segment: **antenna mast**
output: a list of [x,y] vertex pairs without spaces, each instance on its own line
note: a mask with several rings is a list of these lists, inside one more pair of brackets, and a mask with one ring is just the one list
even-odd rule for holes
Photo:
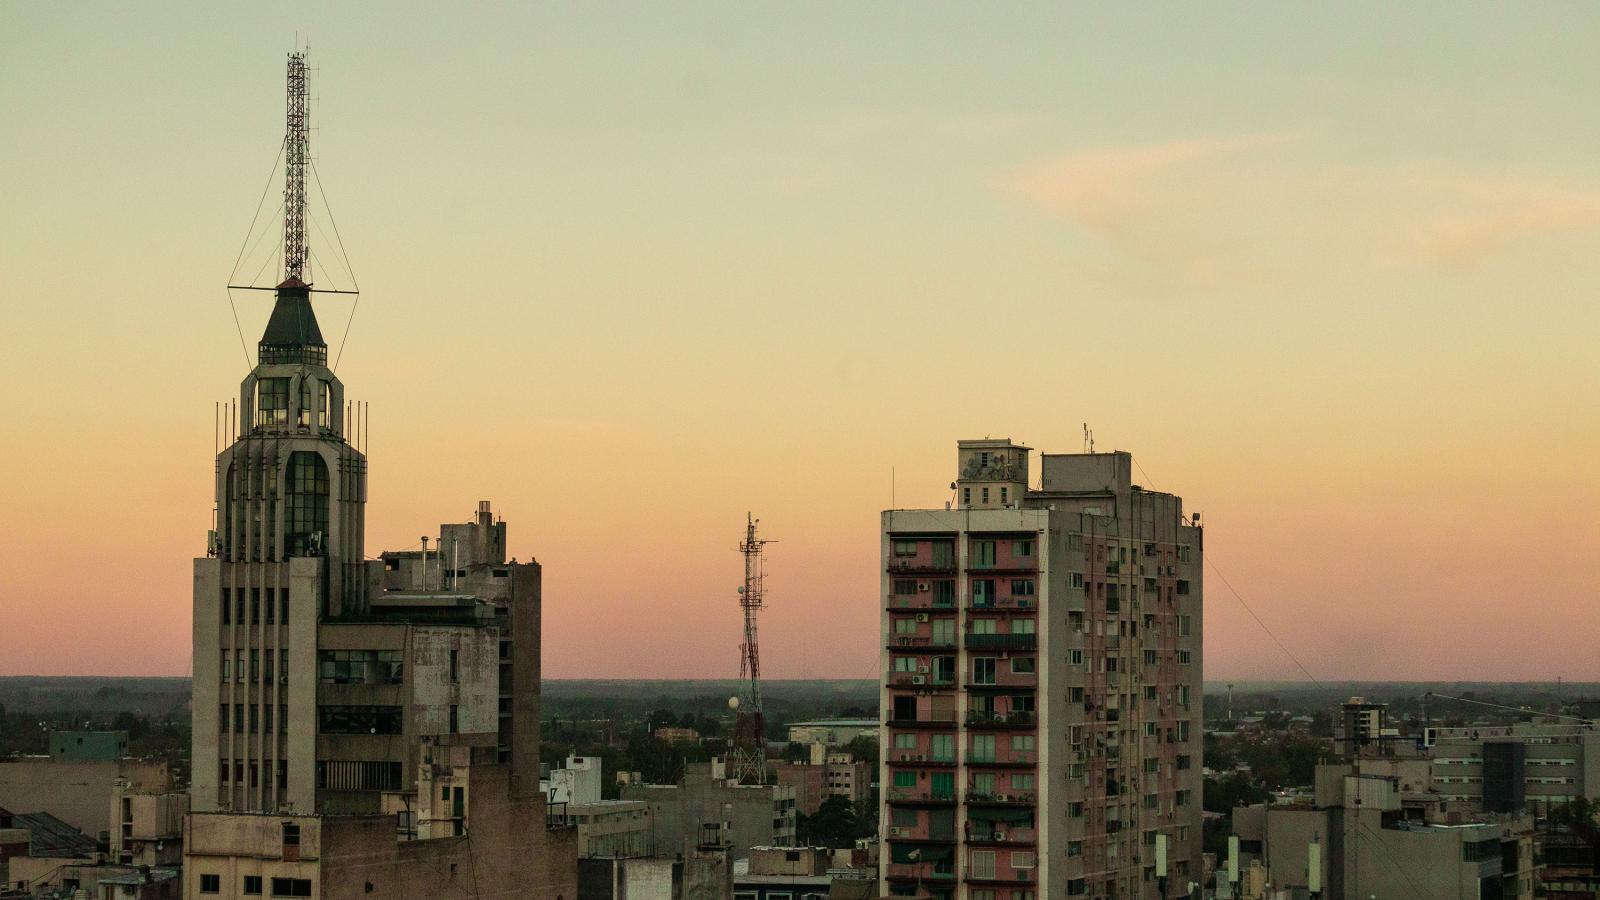
[[289,53],[287,68],[287,109],[285,143],[284,225],[283,244],[284,282],[304,281],[307,274],[305,270],[308,253],[306,229],[306,169],[309,159],[309,107],[305,52]]
[[757,538],[757,521],[747,512],[747,528],[745,538],[739,546],[744,559],[744,584],[739,590],[739,598],[744,618],[744,640],[741,646],[741,679],[743,696],[735,698],[735,730],[731,754],[733,763],[731,777],[742,783],[764,784],[766,780],[765,740],[760,677],[757,614],[763,605],[764,560],[763,547],[769,541]]

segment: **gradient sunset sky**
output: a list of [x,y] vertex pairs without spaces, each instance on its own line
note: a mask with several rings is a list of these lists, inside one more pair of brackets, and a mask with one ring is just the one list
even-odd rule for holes
[[[546,677],[736,677],[738,542],[748,509],[773,539],[762,661],[769,678],[870,678],[877,672],[878,511],[899,506],[942,506],[960,437],[1010,436],[1046,452],[1076,451],[1087,420],[1100,448],[1132,450],[1149,486],[1181,494],[1206,520],[1207,555],[1319,679],[1599,679],[1600,319],[1600,8],[1592,4],[670,4],[507,7],[99,4],[0,4],[0,292],[7,410],[0,452],[0,674],[179,674],[190,671],[191,570],[211,523],[212,403],[234,395],[247,367],[223,288],[282,137],[284,54],[310,34],[316,164],[363,292],[338,375],[372,410],[368,552],[409,546],[490,498],[509,521],[512,553],[543,562]],[[1208,570],[1205,636],[1207,679],[1297,677],[1297,671]],[[238,309],[252,353],[270,307],[270,294],[240,294]],[[351,308],[347,297],[320,297],[317,314],[335,348]]]

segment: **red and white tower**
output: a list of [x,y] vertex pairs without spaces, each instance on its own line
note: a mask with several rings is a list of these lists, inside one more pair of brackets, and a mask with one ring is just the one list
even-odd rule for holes
[[740,679],[743,684],[743,695],[734,697],[731,703],[735,710],[734,738],[730,748],[731,764],[731,777],[742,783],[766,783],[765,740],[760,675],[757,615],[764,602],[764,544],[771,542],[757,537],[757,521],[748,513],[745,539],[739,544],[744,560],[744,583],[739,589],[739,599],[744,618],[744,638],[741,648],[741,666]]

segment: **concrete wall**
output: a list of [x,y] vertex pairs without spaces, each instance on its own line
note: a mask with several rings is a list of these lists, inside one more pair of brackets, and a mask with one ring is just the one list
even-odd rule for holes
[[156,792],[171,790],[171,777],[164,762],[129,760],[72,761],[38,757],[25,758],[0,760],[0,806],[15,813],[48,812],[96,839],[103,833],[109,836],[112,821],[110,801],[118,779],[127,779],[133,788]]

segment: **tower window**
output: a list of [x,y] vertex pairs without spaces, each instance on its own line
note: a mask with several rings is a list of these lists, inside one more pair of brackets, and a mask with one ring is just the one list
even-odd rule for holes
[[256,413],[257,425],[280,426],[288,424],[289,410],[289,378],[261,378],[257,384],[257,406]]
[[286,548],[290,556],[320,555],[322,542],[328,530],[329,480],[327,466],[319,454],[311,451],[295,451],[290,458],[287,476],[288,490],[286,505]]

